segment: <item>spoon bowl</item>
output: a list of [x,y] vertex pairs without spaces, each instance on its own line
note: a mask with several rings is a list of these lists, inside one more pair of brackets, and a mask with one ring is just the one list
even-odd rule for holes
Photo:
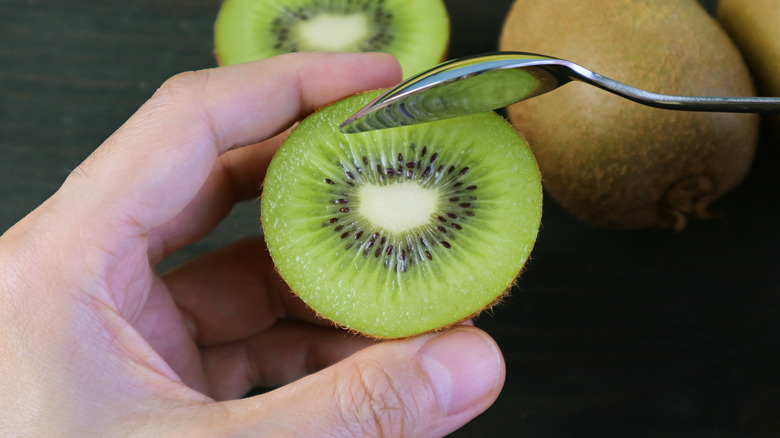
[[639,89],[608,78],[569,61],[525,52],[496,52],[451,60],[412,77],[387,91],[342,123],[339,128],[346,134],[422,123],[496,109],[552,91],[572,81],[584,82],[638,103],[654,107],[671,110],[752,113],[780,113],[780,98],[760,97],[683,96],[654,93]]

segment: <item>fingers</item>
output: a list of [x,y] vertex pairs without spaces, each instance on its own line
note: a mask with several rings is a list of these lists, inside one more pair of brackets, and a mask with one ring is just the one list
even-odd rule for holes
[[151,262],[154,266],[165,257],[203,237],[221,222],[238,202],[258,198],[267,167],[277,149],[289,134],[289,129],[282,133],[258,144],[229,151],[219,157],[215,166],[201,189],[195,197],[180,213],[160,227],[149,232],[149,250]]
[[357,91],[391,85],[400,78],[397,62],[385,55],[368,54],[307,53],[280,56],[257,62],[181,74],[167,81],[137,113],[99,148],[69,177],[59,195],[69,203],[72,210],[81,212],[82,219],[100,218],[92,226],[108,223],[107,232],[114,232],[117,225],[130,225],[142,234],[172,219],[195,197],[210,174],[219,155],[232,148],[258,142],[274,135],[317,107]]
[[266,330],[246,340],[203,349],[201,353],[204,369],[209,386],[208,395],[218,400],[227,400],[241,397],[254,387],[277,387],[325,368],[376,342],[361,336],[350,334],[342,330],[291,320],[283,320]]
[[495,401],[504,382],[505,370],[502,357],[494,341],[479,329],[463,326],[434,335],[427,335],[402,341],[386,342],[369,347],[330,367],[275,391],[248,399],[225,402],[222,406],[228,410],[232,425],[244,433],[265,433],[271,436],[394,436],[439,437],[454,431],[481,413]]
[[165,275],[163,279],[189,326],[196,343],[201,347],[219,345],[248,338],[274,325],[278,320],[289,317],[317,323],[318,318],[292,293],[276,272],[262,238],[257,237],[240,241],[195,259]]

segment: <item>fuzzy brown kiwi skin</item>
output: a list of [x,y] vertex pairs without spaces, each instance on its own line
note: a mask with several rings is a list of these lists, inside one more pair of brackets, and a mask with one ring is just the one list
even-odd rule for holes
[[[398,337],[385,337],[359,331],[348,326],[336,322],[321,314],[301,300],[301,301],[316,317],[329,322],[335,327],[343,330],[352,335],[360,336],[376,340],[396,340],[407,339],[430,333],[440,332],[462,324],[467,321],[473,319],[482,314],[491,310],[502,303],[509,296],[510,292],[516,285],[529,260],[526,263],[517,274],[510,285],[493,300],[487,305],[468,316],[437,328],[408,336]],[[274,264],[274,270],[277,276],[282,277],[275,263]],[[294,290],[290,289],[289,292],[297,297],[299,296]],[[332,104],[333,103],[322,106],[313,112],[315,112]]]
[[[707,218],[707,205],[736,186],[750,170],[758,137],[758,117],[751,114],[679,112],[646,107],[576,81],[554,92],[509,107],[508,113],[514,127],[525,136],[539,163],[545,188],[552,198],[575,216],[597,227],[627,230],[649,228],[684,228],[689,217]],[[617,80],[646,90],[670,94],[755,96],[750,76],[735,46],[723,31],[695,0],[642,1],[638,0],[614,0],[584,4],[576,0],[549,0],[543,8],[531,0],[517,0],[508,16],[501,36],[500,49],[537,52],[570,60]]]
[[[516,274],[509,285],[489,303],[480,309],[465,317],[435,328],[406,336],[402,336],[386,337],[360,331],[332,320],[304,302],[291,287],[288,291],[301,301],[315,316],[352,335],[359,336],[380,341],[387,340],[400,340],[412,338],[431,333],[441,332],[462,324],[483,314],[489,312],[497,306],[501,305],[510,294],[512,289],[516,286],[518,281],[522,274],[526,269],[531,259],[530,253],[529,257],[524,264]],[[331,105],[349,97],[349,95],[343,98],[323,105],[314,109],[307,117],[309,117]],[[356,92],[352,96],[358,95],[370,92],[384,91],[386,89],[375,89]],[[274,270],[279,278],[283,278],[274,261]],[[261,184],[261,191],[265,184],[265,180]],[[288,133],[295,127],[288,128]],[[541,224],[537,223],[537,227]],[[269,258],[273,259],[269,254]]]
[[[366,333],[360,331],[334,321],[321,314],[306,304],[306,306],[316,317],[328,322],[339,329],[346,331],[349,335],[359,336],[379,341],[390,340],[399,340],[408,339],[431,333],[436,333],[447,330],[451,328],[462,324],[469,320],[473,319],[486,312],[490,312],[494,308],[502,303],[509,295],[512,288],[516,284],[516,280],[505,290],[490,303],[481,309],[466,317],[461,319],[437,328],[411,335],[398,337],[387,337]],[[290,293],[297,295],[292,289]]]
[[[759,93],[764,96],[771,96],[780,97],[780,29],[780,0],[719,0],[717,15],[722,25],[740,49],[755,80]],[[776,142],[780,142],[780,115],[770,115],[764,117],[764,121],[770,128]]]
[[[400,337],[384,337],[359,331],[331,320],[310,307],[306,305],[317,317],[329,322],[334,326],[347,332],[352,335],[359,336],[381,341],[386,340],[399,340],[408,339],[431,333],[436,333],[444,331],[460,325],[481,315],[491,311],[498,306],[502,305],[509,296],[512,290],[516,285],[530,260],[528,260],[515,277],[510,285],[487,305],[468,316],[437,328],[411,335]],[[293,290],[289,290],[292,294],[297,295]]]
[[[462,324],[467,321],[473,319],[486,312],[490,312],[494,308],[504,302],[509,295],[511,291],[516,285],[522,273],[526,269],[524,265],[515,277],[510,285],[487,305],[468,316],[437,328],[411,335],[399,337],[386,337],[362,332],[348,326],[339,323],[332,320],[326,316],[321,314],[311,307],[298,297],[298,293],[291,289],[288,291],[297,298],[317,317],[332,324],[333,326],[345,331],[351,335],[360,336],[376,340],[398,340],[407,339],[430,333],[435,333],[443,331]],[[274,270],[279,278],[283,277],[274,263]]]

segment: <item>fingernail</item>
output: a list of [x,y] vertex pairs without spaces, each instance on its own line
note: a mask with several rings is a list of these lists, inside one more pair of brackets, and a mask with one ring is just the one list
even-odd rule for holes
[[494,397],[503,381],[503,360],[494,342],[484,333],[471,329],[455,329],[430,339],[418,352],[419,361],[431,380],[439,402],[447,415],[455,415],[475,405],[490,395]]

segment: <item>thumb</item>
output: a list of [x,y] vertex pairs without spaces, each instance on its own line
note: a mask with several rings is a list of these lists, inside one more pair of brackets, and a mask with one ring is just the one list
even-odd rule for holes
[[495,342],[484,331],[471,327],[461,326],[448,331],[400,341],[383,342],[363,350],[332,366],[277,390],[251,398],[227,403],[232,425],[252,434],[275,436],[389,436],[437,437],[446,435],[462,426],[488,408],[496,399],[503,385],[505,374],[503,358]]

